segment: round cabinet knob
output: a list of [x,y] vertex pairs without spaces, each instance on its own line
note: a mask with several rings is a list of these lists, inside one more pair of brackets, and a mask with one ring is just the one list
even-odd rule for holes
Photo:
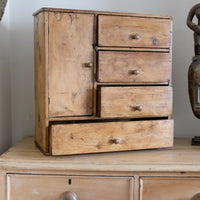
[[136,40],[140,39],[140,35],[136,33],[137,34],[133,34],[132,33],[131,38]]
[[140,74],[140,72],[137,68],[136,70],[132,70],[131,73],[131,74],[136,75]]
[[137,105],[136,107],[135,105],[135,110],[140,111],[142,111],[143,108],[142,105]]
[[89,68],[93,67],[93,63],[89,62],[90,63],[85,63],[85,67]]
[[113,140],[114,145],[115,144],[119,144],[119,139],[115,138]]
[[193,196],[191,200],[200,200],[200,193],[197,193],[197,194]]
[[68,191],[64,193],[61,200],[78,200],[77,196],[74,192],[70,191]]

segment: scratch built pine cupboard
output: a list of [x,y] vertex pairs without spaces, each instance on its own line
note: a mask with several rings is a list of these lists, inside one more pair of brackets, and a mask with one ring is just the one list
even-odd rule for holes
[[173,145],[173,119],[171,121],[172,105],[171,69],[172,37],[172,19],[168,16],[88,11],[43,8],[34,14],[35,65],[35,91],[36,113],[36,143],[45,154],[56,155],[61,155],[130,150],[169,147]]

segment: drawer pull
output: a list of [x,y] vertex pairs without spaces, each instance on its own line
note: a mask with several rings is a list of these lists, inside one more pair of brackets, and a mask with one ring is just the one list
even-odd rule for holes
[[135,110],[140,111],[142,111],[143,108],[142,105],[137,105],[136,107],[135,105]]
[[64,193],[61,200],[78,200],[77,196],[74,192],[68,191]]
[[136,33],[136,34],[131,35],[131,38],[136,40],[140,39],[140,35]]
[[85,67],[89,68],[93,67],[93,63],[89,62],[90,63],[85,63]]
[[137,70],[133,70],[132,69],[131,74],[136,75],[140,74],[140,71],[136,69]]
[[113,140],[114,145],[115,144],[119,144],[119,139],[115,138]]
[[197,193],[197,194],[193,196],[191,200],[200,200],[200,193]]

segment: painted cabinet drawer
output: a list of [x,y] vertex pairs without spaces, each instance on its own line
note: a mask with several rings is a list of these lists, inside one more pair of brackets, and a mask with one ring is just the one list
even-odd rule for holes
[[154,148],[169,147],[173,145],[173,120],[150,120],[146,121],[135,121],[113,122],[84,123],[70,124],[64,124],[52,125],[50,129],[51,145],[50,147],[53,155],[79,154],[86,153],[104,152],[115,151],[120,151],[140,149],[149,149]]
[[171,64],[170,53],[141,52],[133,52],[103,51],[99,51],[98,75],[98,82],[125,83],[164,83],[168,84],[171,78]]
[[195,200],[199,199],[200,195],[200,179],[198,178],[165,178],[161,177],[161,178],[150,177],[148,178],[141,178],[140,181],[140,200],[191,200]]
[[161,48],[169,48],[171,45],[171,19],[152,18],[138,17],[116,16],[112,16],[100,15],[98,17],[98,46],[129,47],[138,47]]
[[43,175],[29,175],[9,174],[7,177],[8,200],[27,200],[25,199],[34,200],[67,200],[67,198],[63,198],[64,193],[67,191],[72,191],[77,195],[77,199],[86,200],[102,199],[107,200],[133,200],[133,178],[125,177],[121,178],[107,177],[91,177],[77,176],[75,177]]
[[132,117],[136,118],[145,117],[163,117],[168,116],[172,114],[172,88],[167,86],[139,86],[137,87],[101,87],[99,90],[99,113],[100,117],[110,118],[117,117],[121,118],[122,117]]

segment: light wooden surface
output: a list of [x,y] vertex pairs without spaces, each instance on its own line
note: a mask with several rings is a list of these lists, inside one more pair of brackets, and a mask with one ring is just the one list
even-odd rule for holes
[[48,118],[48,78],[47,74],[48,70],[48,13],[41,13],[35,17],[34,20],[34,53],[35,59],[34,57],[35,67],[35,105],[36,103],[35,110],[35,133],[36,139],[38,144],[44,152],[48,152],[48,127],[49,123]]
[[90,14],[94,14],[92,13],[98,14],[102,14],[115,15],[119,16],[122,15],[139,17],[143,17],[158,18],[172,19],[172,16],[163,15],[147,14],[132,13],[128,13],[114,12],[103,11],[91,10],[80,10],[74,9],[76,10],[70,9],[54,8],[50,8],[44,7],[40,9],[34,13],[33,14],[34,16],[40,13],[41,12],[55,12],[68,13],[72,12],[70,13],[79,13],[79,14],[81,13],[86,14],[84,13]]
[[[49,96],[50,100],[49,107],[49,113],[50,117],[54,116],[58,117],[63,116],[69,116],[92,115],[93,111],[93,45],[93,33],[94,15],[90,14],[57,13],[49,13]],[[91,67],[86,65],[91,62]]]
[[[171,78],[171,62],[169,53],[164,53],[142,52],[134,52],[112,51],[99,51],[98,82],[113,82],[117,83],[119,82],[124,83],[128,82],[135,83],[156,83],[169,82]],[[138,74],[134,74],[134,70],[139,70]]]
[[112,153],[90,154],[85,155],[63,156],[56,157],[48,156],[44,156],[36,146],[35,146],[33,137],[25,137],[25,138],[5,153],[0,157],[0,164],[1,168],[10,167],[15,169],[17,168],[30,169],[32,168],[42,170],[59,170],[60,172],[63,170],[82,171],[89,172],[87,171],[112,172],[137,172],[141,171],[156,172],[200,172],[200,146],[191,146],[191,139],[175,139],[175,143],[173,148],[166,149],[144,150],[136,151],[120,152]]
[[[170,34],[171,30],[171,20],[162,19],[148,18],[142,18],[137,17],[137,18],[122,16],[113,16],[99,15],[98,18],[99,23],[98,26],[98,46],[112,46],[122,47],[120,46],[129,47],[140,47],[165,48],[169,48],[171,44]],[[136,34],[140,35],[138,39],[133,39],[132,36]]]
[[145,178],[140,178],[140,200],[191,200],[196,200],[200,199],[194,198],[195,195],[200,193],[200,178],[180,178],[172,177],[174,178],[164,177],[143,177]]
[[[163,117],[168,116],[172,114],[172,87],[155,86],[141,87],[100,87],[100,98],[99,102],[100,106],[100,116],[103,117],[136,117],[134,118],[141,117]],[[142,110],[137,109],[138,106],[142,106]]]
[[[85,200],[103,199],[108,200],[131,200],[131,198],[133,187],[133,178],[127,178],[104,177],[72,176],[34,175],[30,175],[8,174],[8,182],[7,184],[8,188],[9,200],[23,200],[27,199],[34,200],[46,200],[44,199],[53,200],[61,200],[64,192],[68,191],[72,191],[76,194],[78,199]],[[68,183],[70,179],[70,184]]]
[[[113,151],[117,151],[143,149],[145,148],[148,149],[164,147],[171,147],[173,144],[173,120],[150,120],[148,121],[110,122],[94,123],[68,124],[52,125],[50,130],[51,136],[51,145],[50,147],[52,155],[61,155],[74,154],[102,152]],[[116,145],[116,140],[118,141]]]

